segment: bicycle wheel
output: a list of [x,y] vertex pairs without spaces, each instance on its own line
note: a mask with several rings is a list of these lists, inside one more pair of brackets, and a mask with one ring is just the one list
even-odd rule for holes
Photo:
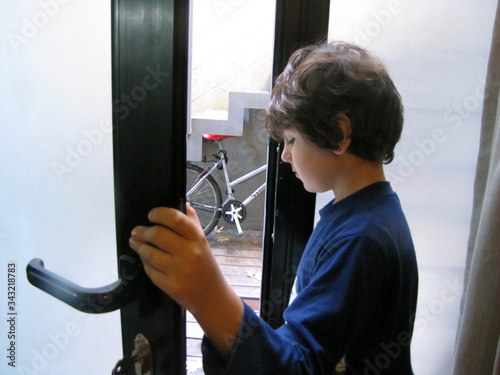
[[[211,175],[208,175],[198,187],[186,197],[187,201],[196,211],[205,234],[206,236],[212,231],[219,221],[221,214],[222,198],[220,189],[217,183]],[[192,187],[198,182],[201,175],[204,170],[196,165],[191,164],[187,164],[186,177],[186,192],[189,192]]]

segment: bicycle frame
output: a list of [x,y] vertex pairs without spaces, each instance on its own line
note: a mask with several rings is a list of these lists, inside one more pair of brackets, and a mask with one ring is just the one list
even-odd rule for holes
[[[226,191],[227,197],[224,201],[223,205],[230,200],[234,200],[233,187],[250,179],[256,176],[266,170],[267,166],[268,165],[264,165],[244,175],[233,181],[230,180],[227,169],[227,164],[223,154],[220,159],[214,163],[214,165],[204,172],[196,184],[192,186],[190,190],[185,194],[188,199],[192,192],[196,190],[199,186],[206,178],[206,176],[211,175],[216,168],[222,167],[223,172],[226,185]],[[242,203],[243,205],[247,205],[257,197],[265,189],[266,183],[264,183],[247,197]],[[218,152],[221,153],[222,149]]]
[[[233,187],[250,179],[254,177],[267,169],[267,165],[264,165],[250,172],[231,182],[227,174],[227,170],[224,165],[225,161],[223,164],[224,167],[226,184],[228,189],[228,197],[226,200],[226,202],[234,198],[232,190]],[[261,193],[265,188],[266,184],[265,182],[245,199],[242,203],[245,207],[247,205]]]
[[[249,204],[259,195],[265,190],[266,184],[265,182],[246,198],[242,203],[235,200],[233,192],[233,187],[246,181],[254,177],[263,172],[267,169],[267,165],[263,165],[260,167],[247,173],[233,181],[230,180],[227,168],[227,154],[222,148],[220,141],[219,143],[219,151],[215,155],[219,160],[215,161],[213,165],[200,173],[198,180],[186,193],[187,202],[189,201],[192,194],[195,194],[200,185],[214,172],[216,168],[222,169],[226,186],[226,193],[227,197],[219,207],[212,207],[197,203],[197,207],[204,208],[211,210],[215,209],[227,216],[224,217],[230,216],[237,228],[239,234],[242,234],[240,220],[245,218],[239,215],[243,214],[239,211],[244,208]],[[230,203],[230,206],[226,206]]]

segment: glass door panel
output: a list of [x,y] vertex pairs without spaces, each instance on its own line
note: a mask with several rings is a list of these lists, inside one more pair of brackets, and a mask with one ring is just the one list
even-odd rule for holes
[[[25,268],[32,258],[41,257],[47,268],[82,286],[97,288],[117,280],[113,182],[111,75],[111,21],[110,2],[93,1],[82,2],[52,1],[20,1],[13,3],[2,1],[0,24],[2,35],[0,69],[1,94],[0,107],[0,226],[1,272],[3,279],[7,279],[7,264],[16,264],[15,329],[15,367],[1,365],[4,374],[86,374],[109,373],[122,354],[119,312],[91,316],[79,312],[42,292],[27,282]],[[6,319],[2,319],[2,328],[7,331]],[[0,295],[6,296],[5,283]],[[6,349],[7,341],[4,337],[2,347]]]

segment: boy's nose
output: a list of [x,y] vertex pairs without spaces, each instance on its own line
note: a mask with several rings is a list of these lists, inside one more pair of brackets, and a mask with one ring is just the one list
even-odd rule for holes
[[290,163],[290,156],[287,148],[285,144],[283,147],[283,152],[282,150],[281,157],[282,161],[287,162],[285,163]]

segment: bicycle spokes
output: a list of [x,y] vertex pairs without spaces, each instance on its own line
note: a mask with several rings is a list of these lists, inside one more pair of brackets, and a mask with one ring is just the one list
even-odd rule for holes
[[244,205],[240,202],[235,200],[230,200],[224,205],[223,212],[223,216],[226,221],[235,224],[237,228],[238,234],[241,235],[242,233],[241,222],[245,220],[246,216],[246,209]]

